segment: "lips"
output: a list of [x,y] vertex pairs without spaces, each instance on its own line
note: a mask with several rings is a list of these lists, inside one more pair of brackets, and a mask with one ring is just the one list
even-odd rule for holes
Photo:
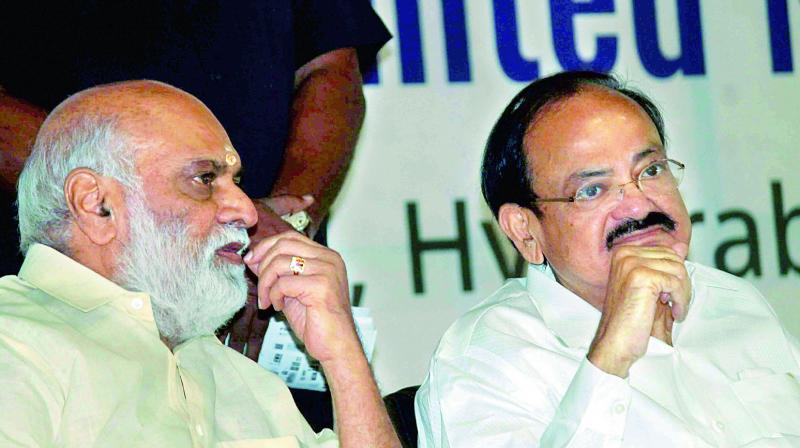
[[624,244],[641,243],[641,245],[646,246],[649,240],[653,240],[660,239],[664,234],[668,234],[669,232],[661,226],[658,225],[637,231],[628,234],[613,241],[612,245],[615,246]]
[[238,242],[234,242],[218,248],[215,252],[218,256],[229,262],[236,264],[243,264],[242,255],[246,246],[242,243]]

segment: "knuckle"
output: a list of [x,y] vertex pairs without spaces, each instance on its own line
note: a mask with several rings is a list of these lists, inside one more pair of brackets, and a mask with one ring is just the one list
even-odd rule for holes
[[636,265],[631,267],[629,271],[631,276],[639,278],[648,277],[652,275],[653,271],[647,267],[642,265]]

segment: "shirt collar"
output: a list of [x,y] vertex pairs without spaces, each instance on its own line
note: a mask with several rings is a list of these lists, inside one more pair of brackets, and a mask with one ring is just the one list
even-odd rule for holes
[[556,281],[553,273],[549,266],[529,264],[526,280],[527,289],[531,298],[539,310],[548,329],[565,344],[570,347],[588,349],[596,331],[602,313],[587,302],[564,287]]
[[120,296],[133,294],[74,260],[50,247],[39,244],[35,244],[29,248],[19,274],[20,278],[42,290],[52,296],[82,311],[87,312],[107,303]]

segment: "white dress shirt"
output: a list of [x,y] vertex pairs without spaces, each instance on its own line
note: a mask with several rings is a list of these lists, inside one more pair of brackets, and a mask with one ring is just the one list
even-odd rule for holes
[[415,404],[421,447],[712,447],[800,447],[800,346],[784,329],[760,293],[748,282],[712,268],[686,262],[692,283],[692,298],[687,318],[673,327],[673,347],[651,336],[646,354],[633,365],[626,380],[603,372],[585,358],[601,316],[599,311],[555,281],[549,269],[530,265],[526,279],[514,279],[458,320],[447,330],[432,360],[429,374],[418,392]]

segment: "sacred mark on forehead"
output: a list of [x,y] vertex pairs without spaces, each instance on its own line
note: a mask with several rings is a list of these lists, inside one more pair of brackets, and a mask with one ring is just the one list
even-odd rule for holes
[[237,157],[235,152],[233,148],[229,145],[226,145],[224,149],[226,153],[225,158],[226,163],[230,166],[234,165],[237,161]]

